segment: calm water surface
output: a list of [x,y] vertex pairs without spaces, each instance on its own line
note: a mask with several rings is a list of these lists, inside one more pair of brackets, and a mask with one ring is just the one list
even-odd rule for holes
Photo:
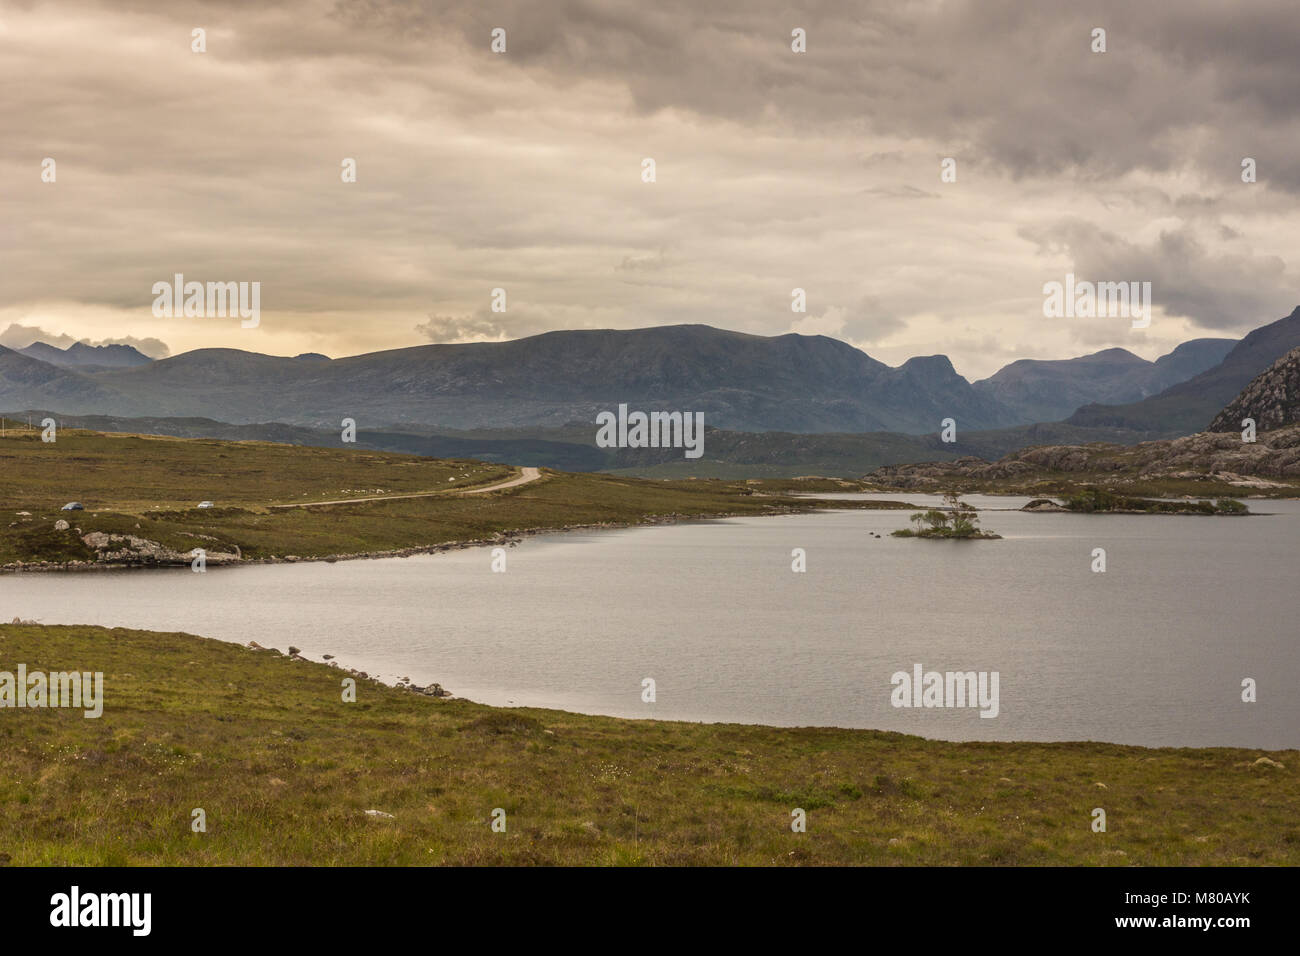
[[[982,520],[1002,541],[954,542],[891,539],[889,531],[907,526],[908,512],[834,512],[532,537],[508,551],[508,572],[492,573],[487,548],[400,559],[169,571],[0,575],[0,614],[44,621],[171,630],[326,655],[389,680],[435,681],[470,699],[634,717],[889,729],[944,739],[1100,740],[1150,745],[1300,747],[1300,648],[1294,611],[1300,587],[1300,502],[1253,502],[1259,517],[1090,516],[988,511]],[[1000,672],[1000,716],[982,720],[975,709],[896,709],[890,705],[890,676],[919,662],[927,669]],[[1027,499],[968,497],[980,507],[1016,508]],[[1244,677],[1258,680],[1259,703],[1239,701]],[[1092,548],[1106,548],[1108,572],[1091,573]],[[807,551],[807,573],[791,573],[791,549]],[[656,680],[657,702],[641,702],[641,681]],[[923,495],[880,495],[924,505],[938,499]]]

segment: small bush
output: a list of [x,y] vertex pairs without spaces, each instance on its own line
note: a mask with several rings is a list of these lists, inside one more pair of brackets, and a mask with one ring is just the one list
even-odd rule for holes
[[491,735],[537,733],[543,729],[541,722],[531,716],[502,712],[495,712],[483,716],[459,728],[461,732],[486,734]]

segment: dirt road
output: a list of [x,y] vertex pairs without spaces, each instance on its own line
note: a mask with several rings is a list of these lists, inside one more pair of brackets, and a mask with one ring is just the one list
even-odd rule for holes
[[523,467],[519,475],[514,478],[490,485],[461,490],[453,489],[431,492],[363,497],[329,501],[315,501],[291,504],[271,505],[271,509],[295,508],[349,504],[361,502],[393,500],[428,497],[443,497],[457,495],[481,494],[518,486],[537,480],[541,477],[539,467]]

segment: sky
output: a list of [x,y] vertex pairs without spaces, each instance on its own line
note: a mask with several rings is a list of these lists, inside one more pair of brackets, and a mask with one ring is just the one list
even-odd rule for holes
[[[1151,359],[1194,337],[1238,337],[1300,305],[1300,21],[1294,0],[796,2],[668,0],[475,0],[471,2],[0,2],[0,345],[126,342],[157,356],[210,347],[337,356],[437,342],[500,341],[552,330],[700,323],[768,336],[792,332],[835,336],[894,366],[912,356],[944,353],[972,381],[1018,358],[1063,358],[1117,346]],[[1045,317],[1043,285],[1071,274],[1092,281],[1150,281],[1155,315],[1145,330],[1125,318]],[[185,280],[261,283],[261,321],[252,329],[229,317],[154,316],[154,282]],[[791,312],[792,289],[806,290],[806,313]],[[1243,159],[1254,159],[1257,182],[1242,182]],[[344,160],[356,160],[356,182],[343,182]],[[1093,52],[1095,28],[1105,29],[1106,52]],[[793,30],[804,30],[806,53],[792,50]],[[940,177],[945,158],[955,160],[955,182]],[[505,289],[505,312],[491,310],[496,288]],[[505,52],[492,51],[495,28],[505,30]],[[644,159],[654,159],[654,182],[643,181]]]

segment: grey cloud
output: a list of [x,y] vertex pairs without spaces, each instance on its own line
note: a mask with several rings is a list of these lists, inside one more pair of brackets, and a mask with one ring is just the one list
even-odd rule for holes
[[138,338],[131,336],[108,338],[98,341],[87,341],[86,344],[93,345],[127,345],[154,359],[167,358],[171,353],[169,347],[162,341],[154,337]]
[[426,322],[416,325],[415,330],[431,342],[437,344],[446,344],[477,340],[486,341],[498,341],[509,337],[505,324],[494,316],[490,318],[484,315],[438,315],[430,313]]
[[649,254],[625,256],[616,268],[618,271],[633,272],[657,272],[671,267],[674,263],[668,256],[665,250],[661,248],[657,252]]
[[0,345],[14,350],[25,348],[38,341],[60,348],[66,348],[76,342],[76,338],[63,334],[57,334],[49,333],[37,326],[25,326],[18,323],[11,323],[0,335]]
[[127,345],[152,358],[164,358],[170,355],[170,348],[158,338],[138,338],[131,336],[106,338],[98,340],[85,338],[81,339],[62,333],[52,333],[38,326],[28,326],[12,322],[0,335],[0,345],[12,349],[22,349],[38,341],[64,350],[78,341],[90,346],[111,345]]
[[938,193],[918,188],[909,184],[903,184],[887,187],[874,187],[862,191],[866,195],[877,196],[883,198],[908,199],[936,199],[940,197]]
[[442,315],[430,313],[425,322],[417,324],[414,330],[433,344],[455,344],[476,341],[498,341],[523,337],[547,331],[555,327],[553,317],[533,310],[512,308],[503,313],[495,313],[486,307],[464,315]]
[[851,341],[872,344],[906,327],[905,322],[888,310],[878,298],[866,297],[855,306],[846,310],[844,316],[843,337]]
[[1296,302],[1295,277],[1288,274],[1286,262],[1276,256],[1257,256],[1246,253],[1210,251],[1189,227],[1161,232],[1157,239],[1144,245],[1107,232],[1093,224],[1074,219],[1044,230],[1026,230],[1021,233],[1046,252],[1064,251],[1072,258],[1077,278],[1093,281],[1150,281],[1153,301],[1168,314],[1185,317],[1198,327],[1227,334],[1238,334],[1287,314]]

